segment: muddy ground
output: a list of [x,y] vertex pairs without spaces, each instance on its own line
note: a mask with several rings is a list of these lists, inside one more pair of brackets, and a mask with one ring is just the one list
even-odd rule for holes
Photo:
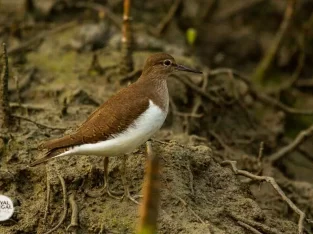
[[[313,114],[312,76],[313,6],[312,1],[298,0],[293,14],[269,65],[260,79],[260,63],[274,43],[285,19],[286,11],[291,4],[266,1],[232,1],[231,6],[228,0],[212,1],[180,1],[134,1],[132,6],[134,37],[134,71],[141,69],[147,56],[157,51],[164,51],[173,55],[178,62],[204,71],[203,76],[177,74],[168,80],[169,91],[171,96],[170,112],[164,125],[154,138],[151,146],[161,160],[161,202],[158,225],[159,233],[291,233],[299,233],[299,226],[304,226],[304,233],[313,233],[313,143],[312,132]],[[103,159],[94,156],[66,157],[53,160],[46,164],[32,168],[27,166],[44,154],[36,148],[41,141],[73,131],[91,112],[119,89],[138,78],[140,71],[126,79],[119,74],[122,1],[88,1],[92,5],[76,5],[75,1],[26,1],[26,6],[19,1],[2,0],[0,6],[0,41],[7,43],[10,73],[9,80],[9,94],[12,124],[8,132],[1,130],[0,153],[0,192],[14,199],[15,212],[11,219],[0,223],[0,233],[9,234],[44,233],[53,229],[64,217],[64,221],[53,233],[134,233],[137,227],[139,206],[127,200],[119,201],[107,196],[93,197],[87,194],[100,190],[103,183]],[[146,159],[145,147],[143,146],[130,155],[127,164],[127,174],[133,195],[141,193]],[[286,196],[284,200],[270,184],[234,174],[226,160],[237,160],[237,167],[256,175],[273,177]],[[110,158],[109,177],[112,190],[123,191],[119,170],[121,158]],[[69,227],[73,211],[67,200],[73,200],[77,203],[79,225]],[[307,137],[286,152],[282,151],[307,128]],[[306,215],[305,220],[298,225],[299,215],[286,202],[288,198]],[[164,21],[171,7],[174,13],[168,22]],[[46,196],[48,189],[51,193],[48,209]],[[196,40],[192,43],[193,33],[197,33]],[[240,72],[222,69],[226,67]]]

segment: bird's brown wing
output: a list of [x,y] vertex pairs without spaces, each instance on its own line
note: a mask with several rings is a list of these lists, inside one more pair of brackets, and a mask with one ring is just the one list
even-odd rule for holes
[[60,138],[49,140],[41,144],[39,148],[49,150],[45,157],[33,163],[31,166],[36,165],[56,156],[74,146],[89,143],[94,143],[106,140],[113,135],[123,131],[134,122],[134,120],[148,108],[149,104],[149,97],[138,94],[136,98],[130,93],[134,91],[128,87],[115,95],[106,102],[95,111],[91,115],[73,134],[66,135]]

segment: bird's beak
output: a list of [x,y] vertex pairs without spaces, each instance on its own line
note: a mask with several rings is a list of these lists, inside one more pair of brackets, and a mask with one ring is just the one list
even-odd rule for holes
[[176,70],[189,72],[201,74],[203,73],[200,71],[195,70],[179,64],[176,64],[175,68]]

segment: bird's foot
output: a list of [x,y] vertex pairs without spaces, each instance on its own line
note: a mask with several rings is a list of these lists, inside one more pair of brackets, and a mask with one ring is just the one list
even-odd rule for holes
[[125,190],[125,191],[121,199],[121,200],[128,199],[138,205],[140,204],[137,200],[138,198],[142,198],[143,197],[142,195],[138,195],[132,196],[131,195],[129,191],[130,190]]
[[97,191],[89,191],[91,190],[86,191],[86,194],[91,197],[99,197],[105,195],[105,194],[112,198],[120,200],[123,199],[124,196],[123,193],[120,193],[113,191],[110,190],[109,186],[105,185],[104,187]]

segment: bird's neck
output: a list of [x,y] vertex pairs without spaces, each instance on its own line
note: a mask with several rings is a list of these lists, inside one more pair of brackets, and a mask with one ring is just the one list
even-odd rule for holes
[[154,76],[155,77],[140,77],[137,82],[142,84],[145,88],[143,92],[145,92],[145,95],[148,96],[151,101],[158,106],[165,112],[168,113],[169,97],[167,83],[166,77],[164,78],[158,78]]

